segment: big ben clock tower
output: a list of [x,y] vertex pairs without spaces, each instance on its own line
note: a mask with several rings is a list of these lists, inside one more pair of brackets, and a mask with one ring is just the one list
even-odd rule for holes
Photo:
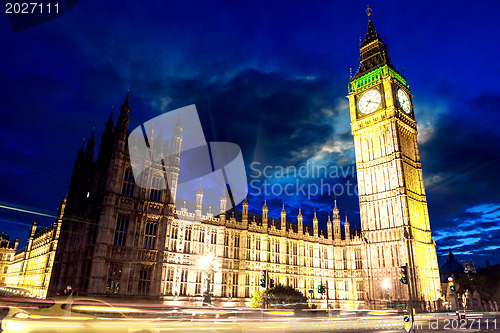
[[435,245],[431,235],[424,185],[417,141],[417,126],[410,87],[406,80],[393,66],[387,52],[387,47],[379,36],[373,24],[369,10],[368,13],[368,29],[360,49],[361,59],[359,68],[349,85],[349,101],[352,133],[354,138],[360,203],[361,226],[367,245],[367,255],[370,285],[368,296],[369,300],[392,299],[407,299],[408,295],[407,286],[399,282],[399,267],[408,264],[411,276],[412,298],[423,306],[434,306],[440,295],[440,286],[438,266]]

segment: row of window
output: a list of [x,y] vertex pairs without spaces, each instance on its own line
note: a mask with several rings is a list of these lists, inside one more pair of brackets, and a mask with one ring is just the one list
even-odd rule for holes
[[[158,229],[158,221],[154,220],[147,220],[144,233],[143,249],[155,249]],[[123,246],[126,244],[126,238],[128,230],[129,218],[128,216],[120,214],[117,219],[114,240],[114,245]],[[284,258],[284,263],[298,265],[298,251],[296,243],[286,242],[286,252]],[[280,249],[279,242],[272,242],[274,246],[271,246],[271,241],[268,241],[268,248],[275,253],[267,252],[267,261],[279,263],[284,254],[279,252]],[[185,233],[185,239],[183,253],[191,253],[191,248],[192,228],[186,228]],[[170,245],[169,247],[171,251],[177,251],[178,227],[173,226],[171,232]],[[230,249],[229,242],[229,235],[227,232],[224,236],[223,258],[229,258]],[[239,251],[240,239],[239,235],[234,236],[233,259],[239,259]],[[355,265],[356,269],[362,269],[361,253],[361,249],[355,249]],[[255,260],[261,261],[261,240],[257,238],[256,245]],[[320,267],[324,268],[325,264],[328,259],[328,249],[324,248],[320,262]],[[307,246],[310,259],[306,257],[306,261],[310,266],[313,262],[314,256],[314,248],[311,246]],[[247,238],[247,245],[246,258],[251,260],[251,237]],[[213,232],[210,235],[210,243],[213,245],[217,244],[217,233]],[[199,232],[199,243],[204,245],[205,236],[205,232]],[[348,269],[347,264],[347,252],[343,250],[343,255],[344,269]],[[202,254],[204,249],[198,249]],[[289,257],[293,258],[290,263]]]
[[[126,242],[129,224],[129,216],[121,214],[118,214],[115,230],[113,244],[119,246],[125,246]],[[144,232],[143,249],[155,249],[158,229],[158,221],[148,219],[146,223]]]
[[[149,194],[149,200],[156,202],[162,202],[162,191],[161,189],[165,187],[165,179],[159,175],[154,175],[152,179],[152,188]],[[122,186],[122,195],[130,197],[134,197],[135,181],[133,175],[132,168],[127,168],[124,175]]]
[[[121,287],[122,277],[122,264],[117,262],[112,262],[109,267],[108,273],[107,284],[107,292],[115,294],[119,293]],[[141,265],[138,272],[138,293],[141,295],[149,295],[150,291],[151,282],[153,266]],[[130,277],[131,281],[134,277]]]

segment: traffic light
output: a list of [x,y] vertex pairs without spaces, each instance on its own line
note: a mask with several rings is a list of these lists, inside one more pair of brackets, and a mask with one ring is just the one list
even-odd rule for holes
[[317,289],[318,291],[318,293],[324,293],[325,291],[325,287],[322,285],[318,285]]
[[261,270],[260,275],[260,285],[262,288],[266,288],[267,286],[267,271],[265,270]]
[[408,278],[407,267],[406,265],[404,266],[400,266],[399,269],[400,278],[400,282],[404,284],[408,284]]
[[274,288],[275,284],[274,286],[274,279],[269,279],[269,288]]
[[448,283],[450,291],[454,292],[455,290],[456,292],[456,288],[454,284],[454,279],[451,275],[449,278],[448,276]]

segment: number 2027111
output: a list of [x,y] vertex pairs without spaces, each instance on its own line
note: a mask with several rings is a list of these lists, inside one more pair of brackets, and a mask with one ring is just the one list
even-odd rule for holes
[[23,3],[5,3],[5,13],[8,14],[50,14],[59,13],[59,3],[40,3],[32,2],[28,3],[27,2]]

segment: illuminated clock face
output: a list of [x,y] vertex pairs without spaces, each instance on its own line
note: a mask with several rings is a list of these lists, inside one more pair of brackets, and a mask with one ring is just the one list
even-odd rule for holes
[[379,91],[374,89],[373,89],[364,93],[361,97],[358,102],[358,108],[361,113],[365,114],[369,114],[374,111],[378,108],[381,102],[381,95]]
[[410,113],[411,107],[410,102],[408,96],[405,92],[400,89],[399,91],[398,89],[397,95],[400,106],[403,110],[405,112],[409,114]]

